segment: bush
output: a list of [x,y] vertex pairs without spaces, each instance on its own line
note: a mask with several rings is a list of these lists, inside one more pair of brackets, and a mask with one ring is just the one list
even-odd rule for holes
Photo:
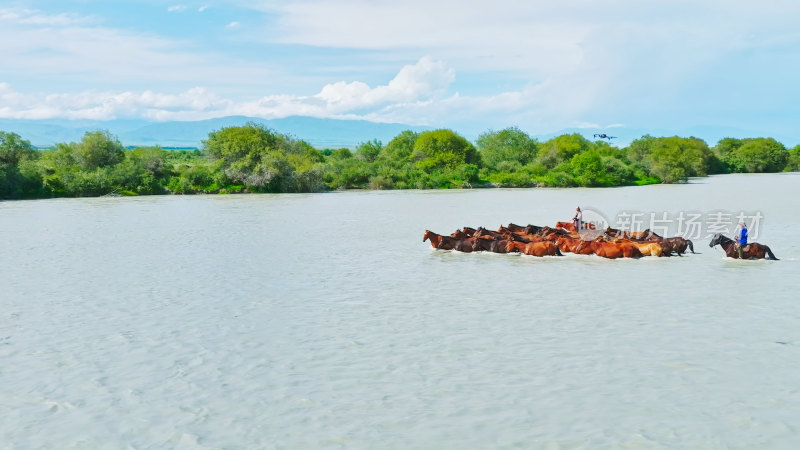
[[538,150],[537,142],[526,134],[517,128],[509,128],[496,132],[491,131],[481,134],[477,141],[477,146],[479,150],[482,164],[492,169],[511,172],[508,168],[508,164],[520,166],[524,165],[532,161],[536,157]]
[[790,153],[782,144],[771,138],[738,139],[726,138],[718,143],[716,150],[723,162],[731,172],[748,173],[777,172],[784,170],[789,161]]
[[706,176],[715,165],[716,158],[704,141],[694,138],[669,137],[659,138],[646,136],[634,141],[626,150],[626,158],[633,162],[635,166],[645,171],[647,176],[655,176],[664,183],[682,182],[693,176]]
[[479,164],[479,157],[474,147],[464,138],[450,130],[442,129],[421,133],[415,142],[412,157],[419,167],[428,172],[444,169],[452,169],[462,164]]

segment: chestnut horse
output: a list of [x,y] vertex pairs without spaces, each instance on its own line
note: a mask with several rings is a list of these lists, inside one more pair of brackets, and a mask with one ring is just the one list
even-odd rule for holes
[[547,241],[530,243],[526,243],[514,241],[509,241],[506,246],[507,252],[518,251],[524,254],[534,256],[563,256],[556,245],[551,242]]
[[576,253],[581,252],[586,248],[590,248],[595,255],[610,259],[615,259],[623,257],[632,258],[640,257],[643,255],[635,245],[623,243],[617,244],[597,240],[595,241],[582,241],[576,249]]
[[430,240],[432,247],[436,249],[447,250],[455,250],[468,253],[472,251],[472,242],[467,239],[458,239],[448,236],[443,236],[426,229],[423,238],[423,242]]
[[575,228],[574,223],[570,222],[556,222],[555,228],[558,229],[562,229],[566,230],[570,232],[576,232]]
[[426,230],[423,237],[423,242],[430,240],[433,249],[439,248],[438,247],[441,241],[441,235],[440,235],[429,230]]
[[[616,229],[609,227],[607,227],[604,233],[606,237],[613,238],[619,238],[635,240],[649,240],[654,234],[648,229],[641,231],[631,231]],[[661,238],[659,235],[658,237],[659,241]]]
[[592,250],[587,246],[582,247],[580,253],[578,250],[578,246],[584,241],[578,238],[571,237],[567,236],[559,236],[555,241],[555,243],[562,252],[568,252],[587,255],[592,254]]
[[[778,260],[768,246],[754,242],[744,245],[743,252],[744,259],[763,259]],[[718,233],[713,238],[709,244],[709,247],[713,247],[717,245],[721,246],[729,258],[740,259],[736,247],[736,243],[731,239],[723,235]]]
[[637,247],[643,256],[669,256],[669,254],[664,254],[662,245],[657,242],[639,242],[633,241],[626,239],[617,238],[609,242],[616,243],[625,243],[633,245]]

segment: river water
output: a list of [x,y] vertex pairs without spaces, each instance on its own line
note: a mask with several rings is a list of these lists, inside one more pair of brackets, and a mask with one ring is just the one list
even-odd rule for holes
[[[796,448],[800,443],[800,304],[798,300],[800,253],[796,231],[800,218],[800,174],[715,176],[680,185],[592,189],[552,189],[362,192],[289,195],[182,196],[43,200],[0,203],[0,418],[0,448],[422,448]],[[694,239],[697,254],[681,257],[607,261],[594,256],[536,257],[436,251],[421,240],[425,228],[445,234],[466,225],[547,224],[570,219],[577,204],[613,217],[630,212],[755,212],[761,214],[757,240],[770,246],[781,261],[728,261],[703,238]]]

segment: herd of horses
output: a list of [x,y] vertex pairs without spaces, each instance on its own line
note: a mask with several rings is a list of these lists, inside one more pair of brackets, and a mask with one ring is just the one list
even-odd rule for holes
[[[426,229],[422,242],[429,241],[434,249],[468,252],[487,251],[497,253],[520,253],[533,256],[562,256],[566,252],[584,255],[593,254],[607,259],[628,258],[638,258],[644,256],[655,256],[659,257],[680,256],[688,251],[695,253],[692,241],[681,237],[663,237],[649,230],[632,232],[609,228],[603,231],[596,230],[582,235],[576,231],[572,223],[558,222],[555,227],[530,225],[522,226],[511,223],[496,230],[489,230],[483,227],[474,228],[465,227],[447,235],[440,235]],[[776,259],[767,245],[751,243],[744,248],[745,259],[763,258]],[[729,258],[739,258],[738,252],[732,240],[718,233],[709,246],[721,245]]]

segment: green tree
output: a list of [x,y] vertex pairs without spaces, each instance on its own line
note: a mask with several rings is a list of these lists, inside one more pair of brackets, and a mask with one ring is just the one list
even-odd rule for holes
[[120,163],[124,158],[124,148],[117,138],[113,136],[107,131],[95,131],[91,132],[86,132],[80,142],[73,147],[73,154],[75,161],[80,168],[86,171],[91,171],[95,169],[114,165]]
[[592,147],[592,143],[578,133],[563,135],[555,137],[539,145],[538,158],[538,162],[549,169],[551,169],[564,162],[569,160],[576,155],[585,151]]
[[685,181],[691,176],[706,176],[715,164],[716,158],[703,140],[692,137],[688,138],[676,137],[658,137],[645,136],[635,141],[626,149],[627,158],[650,175],[657,177],[663,183],[672,183]]
[[497,132],[493,131],[485,132],[479,136],[476,143],[480,153],[482,163],[487,167],[494,170],[499,170],[502,163],[506,163],[505,171],[509,171],[508,168],[513,167],[508,165],[509,162],[516,162],[521,166],[529,163],[536,157],[538,150],[538,145],[536,141],[522,131],[515,127],[511,127]]
[[785,170],[790,171],[800,171],[800,145],[798,145],[789,151],[789,156],[787,164]]
[[0,131],[0,198],[17,198],[35,193],[41,187],[41,180],[36,171],[27,169],[29,163],[38,159],[39,153],[28,141],[23,139],[16,133],[8,133]]
[[772,138],[755,138],[751,139],[742,139],[739,144],[726,153],[723,160],[730,166],[731,171],[736,172],[758,173],[765,172],[775,172],[782,171],[786,166],[790,156],[789,152],[783,145]]
[[168,153],[160,147],[140,147],[125,152],[125,160],[114,167],[111,173],[115,183],[120,188],[138,194],[159,194],[164,192],[164,188],[167,184],[172,173],[171,167],[167,163]]
[[409,160],[412,154],[416,142],[420,134],[409,130],[405,130],[393,138],[383,149],[381,155],[382,158],[396,161],[402,161]]
[[375,139],[373,140],[364,142],[360,144],[357,148],[356,153],[358,158],[363,160],[367,162],[371,162],[375,161],[378,157],[383,147],[382,143],[379,140]]
[[324,159],[322,155],[307,143],[273,131],[260,124],[251,122],[243,126],[229,127],[210,133],[208,139],[203,141],[204,150],[217,161],[218,166],[224,176],[223,183],[241,183],[258,192],[298,192],[308,190],[310,186],[317,188],[322,186],[322,171],[315,169],[315,165]]
[[463,137],[450,130],[441,129],[421,133],[415,143],[412,157],[419,167],[427,171],[438,169],[453,169],[462,164],[479,164],[479,157],[473,145]]

